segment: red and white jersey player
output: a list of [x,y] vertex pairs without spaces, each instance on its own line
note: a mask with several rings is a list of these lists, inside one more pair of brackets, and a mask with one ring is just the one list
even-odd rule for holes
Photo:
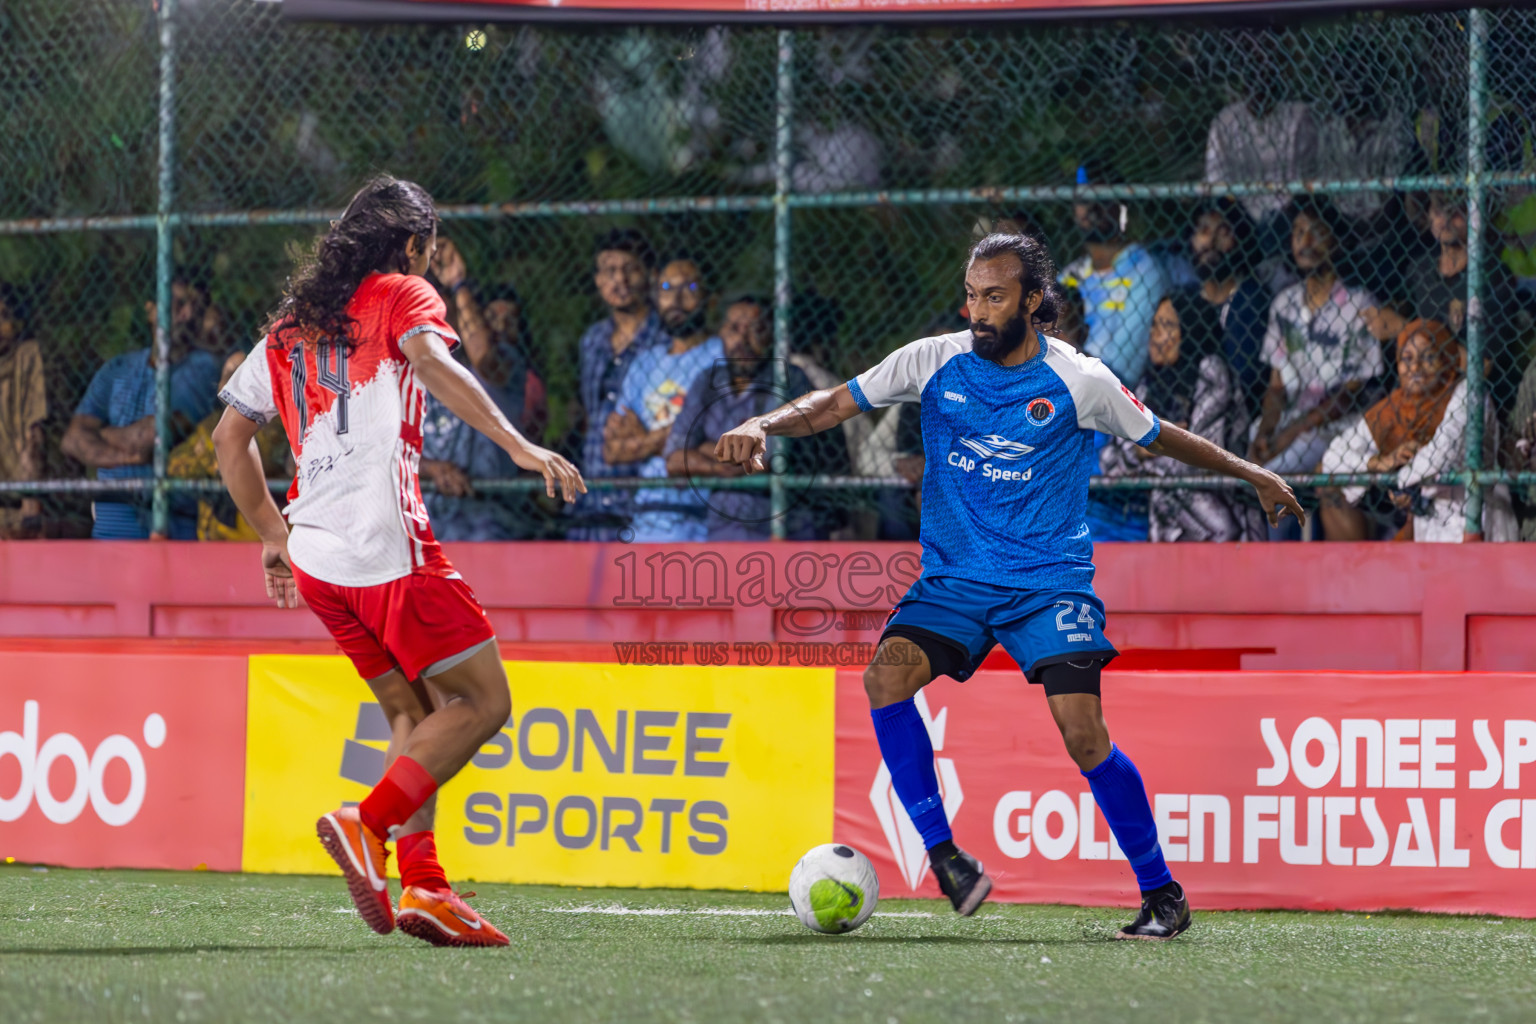
[[289,555],[306,574],[339,586],[367,587],[415,574],[457,577],[432,532],[419,484],[425,390],[400,347],[409,339],[428,330],[455,344],[458,337],[446,321],[443,300],[425,278],[406,274],[372,274],[363,280],[346,310],[355,323],[352,342],[306,343],[296,327],[283,328],[266,337],[262,349],[244,362],[219,397],[228,405],[259,424],[280,416],[297,461],[297,473],[288,493]]

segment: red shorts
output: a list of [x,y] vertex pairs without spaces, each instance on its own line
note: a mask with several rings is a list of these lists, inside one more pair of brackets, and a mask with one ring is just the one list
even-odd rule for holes
[[462,579],[413,574],[370,587],[341,587],[309,576],[294,565],[293,572],[300,593],[365,680],[377,679],[398,667],[409,680],[416,680],[428,668],[495,637],[493,628],[470,588]]

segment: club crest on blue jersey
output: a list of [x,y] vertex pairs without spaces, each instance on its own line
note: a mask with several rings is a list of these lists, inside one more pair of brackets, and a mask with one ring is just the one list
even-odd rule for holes
[[1035,426],[1045,426],[1053,420],[1056,413],[1055,405],[1047,398],[1042,397],[1031,400],[1026,407],[1026,421]]

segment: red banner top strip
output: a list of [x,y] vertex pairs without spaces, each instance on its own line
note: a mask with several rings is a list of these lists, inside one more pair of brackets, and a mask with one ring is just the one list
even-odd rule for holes
[[[446,21],[598,22],[608,24],[690,22],[828,23],[870,21],[907,22],[951,22],[984,19],[1050,19],[1197,16],[1323,13],[1365,8],[1432,9],[1455,6],[1447,0],[473,0],[283,0],[284,15],[292,19],[381,22]],[[1506,6],[1523,0],[1490,0],[1484,6]]]
[[[1012,9],[1068,11],[1081,8],[1194,6],[1202,5],[1251,6],[1273,5],[1275,0],[476,0],[480,5],[571,10],[694,12],[758,14],[851,14],[896,15],[925,12],[963,12]],[[420,3],[453,3],[459,0],[411,0]]]

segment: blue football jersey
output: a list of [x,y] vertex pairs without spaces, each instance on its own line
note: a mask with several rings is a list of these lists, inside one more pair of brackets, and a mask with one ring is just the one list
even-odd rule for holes
[[897,349],[876,366],[847,382],[851,393],[863,411],[907,401],[919,403],[926,461],[920,535],[924,576],[954,576],[1018,589],[1092,589],[1092,543],[1086,519],[1089,479],[1096,465],[1094,434],[1097,430],[1150,446],[1159,435],[1160,421],[1101,361],[1041,334],[1039,354],[1022,364],[1007,368],[975,354],[968,331],[922,339]]

